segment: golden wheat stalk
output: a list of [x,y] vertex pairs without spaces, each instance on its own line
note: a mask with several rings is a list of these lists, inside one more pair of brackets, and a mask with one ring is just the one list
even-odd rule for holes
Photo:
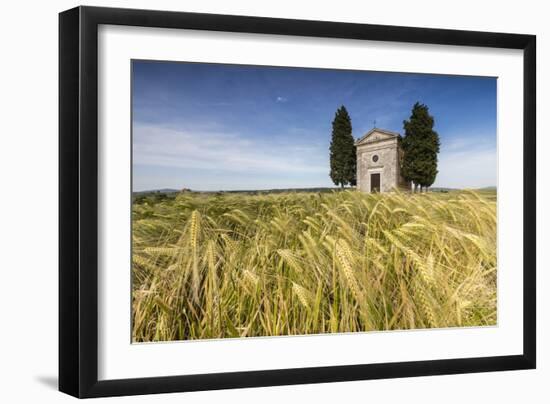
[[353,271],[351,260],[352,254],[346,241],[340,239],[336,242],[335,249],[335,254],[343,274],[353,294],[358,301],[363,301],[363,295]]
[[200,222],[200,215],[198,211],[194,210],[191,215],[190,219],[189,228],[189,234],[191,251],[192,259],[192,284],[193,296],[195,303],[199,304],[200,282],[200,278],[198,266],[198,259],[197,252],[198,242],[198,238]]
[[294,282],[292,282],[292,289],[293,291],[296,295],[301,303],[305,308],[309,310],[310,308],[310,292],[302,286]]

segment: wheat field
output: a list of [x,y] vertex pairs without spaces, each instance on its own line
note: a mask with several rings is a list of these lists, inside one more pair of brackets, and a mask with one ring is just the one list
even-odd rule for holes
[[495,325],[497,319],[496,192],[460,192],[413,194],[407,193],[367,194],[350,190],[338,192],[295,192],[263,194],[230,193],[216,194],[184,192],[161,200],[142,198],[133,203],[132,333],[134,342],[352,332],[362,331]]

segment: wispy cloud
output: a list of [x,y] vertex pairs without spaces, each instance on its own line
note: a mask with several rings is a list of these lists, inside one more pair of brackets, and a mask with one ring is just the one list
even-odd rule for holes
[[[185,184],[196,189],[250,189],[321,186],[331,186],[328,176],[328,151],[324,144],[314,144],[301,141],[293,129],[289,140],[278,140],[265,136],[249,138],[217,128],[213,130],[184,130],[161,126],[139,124],[134,129],[133,161],[136,167],[160,168],[163,174],[159,176],[143,176],[136,185],[138,189],[149,189],[157,187],[178,187]],[[438,166],[439,172],[434,186],[458,188],[478,188],[497,184],[497,159],[496,148],[489,135],[476,138],[455,137],[442,143]]]
[[433,186],[438,186],[456,188],[477,188],[497,185],[497,153],[495,143],[490,139],[494,139],[494,135],[486,135],[474,138],[460,137],[455,137],[450,141],[446,142],[442,142],[438,165],[439,173]]
[[280,103],[284,103],[288,101],[288,99],[284,97],[280,96],[277,96],[276,98],[276,102]]
[[221,131],[189,131],[153,125],[136,125],[134,132],[133,158],[136,165],[198,169],[213,169],[238,173],[263,172],[287,174],[318,173],[327,173],[328,155],[320,150],[321,145],[309,144],[294,140],[276,141],[270,140],[268,136],[259,136],[255,138],[247,138],[234,133]]

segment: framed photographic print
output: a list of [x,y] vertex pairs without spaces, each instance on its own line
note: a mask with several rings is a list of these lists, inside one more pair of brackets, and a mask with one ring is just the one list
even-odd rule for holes
[[80,7],[60,13],[60,262],[59,389],[78,398],[523,369],[535,368],[535,99],[535,36],[525,35],[157,11]]

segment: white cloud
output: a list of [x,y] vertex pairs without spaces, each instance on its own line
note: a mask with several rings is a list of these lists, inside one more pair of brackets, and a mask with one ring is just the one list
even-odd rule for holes
[[279,97],[276,97],[276,102],[281,103],[287,102],[289,100],[286,98],[281,96],[277,96]]
[[495,146],[489,142],[479,140],[482,139],[490,139],[491,137],[483,136],[474,139],[458,138],[448,144],[442,143],[438,166],[439,173],[433,186],[438,187],[463,188],[478,188],[497,185],[497,155]]
[[[143,167],[138,177],[134,176],[135,185],[140,189],[189,186],[195,189],[255,189],[299,187],[332,186],[329,177],[328,144],[312,144],[300,140],[301,130],[292,127],[282,136],[275,137],[262,135],[252,138],[226,131],[218,125],[196,129],[176,129],[168,127],[138,124],[134,127],[133,164]],[[457,188],[475,188],[497,185],[497,157],[495,145],[490,142],[491,137],[481,136],[475,139],[454,137],[452,141],[443,141],[438,165],[439,173],[433,186]]]
[[187,131],[155,126],[136,125],[134,129],[133,158],[134,164],[151,166],[196,169],[214,169],[218,170],[250,173],[251,171],[260,173],[265,172],[272,174],[280,173],[285,175],[311,173],[328,173],[328,152],[321,153],[320,146],[297,142],[293,139],[286,142],[271,141],[269,136],[258,136],[258,140],[243,137],[233,133],[226,133],[222,131]]

